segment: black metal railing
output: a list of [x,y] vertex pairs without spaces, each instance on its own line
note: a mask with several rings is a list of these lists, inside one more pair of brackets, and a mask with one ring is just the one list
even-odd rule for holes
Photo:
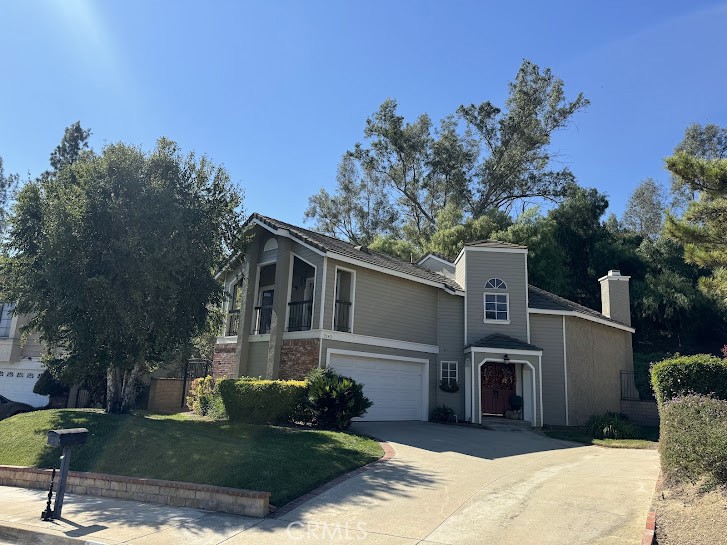
[[230,310],[228,313],[228,318],[227,329],[226,336],[237,336],[239,331],[240,310]]
[[335,302],[334,325],[334,330],[344,332],[350,332],[350,316],[352,303],[350,301],[336,300]]
[[640,400],[640,395],[635,383],[635,373],[628,371],[620,371],[621,398],[623,400]]
[[313,302],[312,298],[311,300],[299,301],[292,301],[288,304],[289,308],[288,331],[302,331],[311,329]]
[[270,333],[270,329],[272,316],[272,305],[264,305],[262,306],[255,307],[256,315],[254,334],[265,334]]

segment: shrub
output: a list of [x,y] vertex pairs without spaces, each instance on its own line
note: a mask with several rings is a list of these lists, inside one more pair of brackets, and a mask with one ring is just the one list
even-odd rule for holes
[[305,401],[306,393],[306,383],[301,381],[264,380],[247,378],[237,380],[223,379],[218,382],[218,387],[227,415],[231,421],[258,424],[282,424],[291,422],[296,414],[299,414],[301,404]]
[[625,415],[618,413],[608,412],[601,415],[592,415],[586,425],[588,431],[593,438],[600,439],[629,439],[636,438],[639,434],[640,428],[629,421]]
[[652,366],[651,377],[652,384],[657,400],[661,404],[675,397],[682,396],[689,394],[710,395],[719,399],[727,399],[727,362],[719,358],[705,354],[690,356],[679,356],[656,363]]
[[61,382],[53,377],[49,370],[47,369],[43,371],[34,385],[33,392],[39,395],[57,396],[66,394],[69,392],[69,388]]
[[202,378],[198,378],[193,381],[190,394],[187,398],[187,405],[194,413],[204,416],[209,416],[216,419],[221,419],[226,418],[226,414],[223,402],[219,390],[219,384],[210,376]]
[[435,422],[446,423],[455,422],[456,420],[455,413],[453,409],[444,405],[442,405],[435,408],[432,412],[430,417],[430,421]]
[[349,427],[353,418],[362,416],[373,403],[363,395],[363,385],[357,383],[351,378],[341,376],[329,369],[316,371],[308,376],[308,391],[306,407],[306,414],[314,425],[321,427],[342,430]]
[[667,476],[680,480],[689,480],[693,482],[703,478],[721,483],[727,483],[727,401],[699,395],[688,395],[667,400],[661,407],[661,424],[660,447],[662,469]]

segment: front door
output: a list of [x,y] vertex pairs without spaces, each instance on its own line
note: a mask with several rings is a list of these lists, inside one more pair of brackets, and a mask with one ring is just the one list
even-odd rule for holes
[[481,372],[481,409],[483,414],[489,414],[504,415],[505,411],[510,410],[510,397],[516,393],[516,376],[514,364],[490,362],[482,365]]

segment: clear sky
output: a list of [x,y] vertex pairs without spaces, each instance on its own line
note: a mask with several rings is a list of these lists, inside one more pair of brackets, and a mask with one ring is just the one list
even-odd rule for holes
[[0,152],[8,170],[35,176],[47,167],[49,153],[61,138],[64,127],[77,120],[93,131],[93,147],[120,140],[150,148],[162,134],[223,164],[246,191],[246,209],[301,223],[308,196],[324,186],[332,189],[339,156],[361,138],[365,119],[387,97],[396,98],[408,119],[427,111],[436,121],[462,104],[490,100],[500,105],[523,57],[550,68],[564,80],[570,97],[582,90],[593,104],[553,141],[561,162],[569,165],[583,185],[594,186],[609,194],[612,211],[620,214],[630,190],[648,175],[667,182],[663,161],[691,122],[727,124],[727,3],[702,1],[517,2],[411,1],[267,1],[255,2],[128,0],[109,1],[59,0],[1,0],[0,5]]

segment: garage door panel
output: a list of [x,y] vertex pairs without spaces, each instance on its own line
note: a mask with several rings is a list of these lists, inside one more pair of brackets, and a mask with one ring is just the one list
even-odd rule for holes
[[363,385],[364,394],[374,403],[361,420],[379,421],[384,420],[421,420],[423,413],[423,385],[423,365],[419,363],[387,359],[373,354],[365,356],[354,356],[332,353],[328,366],[345,376],[349,376]]

